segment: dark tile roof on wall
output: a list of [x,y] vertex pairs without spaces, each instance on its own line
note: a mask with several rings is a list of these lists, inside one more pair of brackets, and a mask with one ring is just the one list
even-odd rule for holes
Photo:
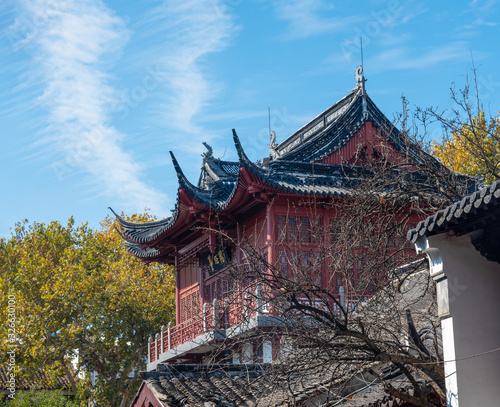
[[[280,380],[270,380],[263,365],[228,365],[210,366],[188,365],[160,365],[162,370],[157,372],[143,372],[144,383],[152,392],[158,401],[165,407],[234,407],[238,406],[253,407],[273,407],[293,405],[301,405],[312,399],[315,405],[347,407],[397,407],[410,405],[400,399],[387,395],[380,383],[368,382],[349,394],[335,396],[335,388],[343,385],[338,381],[332,381],[332,374],[312,375],[306,379],[302,378],[295,383],[284,377]],[[410,384],[399,376],[388,381],[394,386],[402,389],[413,396],[413,390]],[[322,393],[329,390],[333,392],[330,396],[320,401]],[[293,397],[288,391],[293,390]],[[314,401],[317,395],[320,399]]]
[[[397,398],[384,394],[383,384],[371,384],[353,394],[350,395],[343,400],[333,400],[321,405],[321,407],[400,407],[409,406],[409,404]],[[408,391],[410,395],[414,395],[409,386]]]
[[[41,369],[30,379],[20,379],[16,376],[16,390],[30,390],[28,389],[43,390],[70,389],[71,387],[70,381],[67,376],[61,376],[53,378]],[[11,372],[9,372],[5,366],[0,369],[0,387],[5,391]]]
[[254,406],[260,398],[269,393],[269,389],[265,381],[259,379],[263,372],[261,367],[250,365],[235,365],[203,367],[196,365],[160,365],[161,371],[142,373],[146,385],[164,406],[203,406]]
[[491,226],[492,222],[496,222],[500,220],[500,181],[497,181],[492,184],[472,194],[465,197],[461,200],[419,222],[416,228],[409,231],[407,237],[411,241],[415,243],[420,236],[429,236],[447,232],[452,230],[457,234],[464,234],[486,226]]

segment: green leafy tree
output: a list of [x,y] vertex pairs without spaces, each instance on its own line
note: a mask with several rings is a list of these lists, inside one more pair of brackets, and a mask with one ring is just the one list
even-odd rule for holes
[[[174,290],[174,275],[171,268],[161,265],[145,266],[126,252],[121,238],[116,231],[116,221],[108,216],[103,222],[101,230],[93,230],[85,224],[76,227],[71,217],[65,227],[58,222],[29,224],[26,220],[16,225],[14,237],[0,241],[0,257],[1,313],[7,313],[9,298],[15,298],[16,367],[19,377],[31,377],[40,367],[54,380],[59,375],[66,375],[70,380],[73,392],[77,392],[77,374],[97,372],[97,381],[92,398],[100,404],[108,406],[124,406],[141,382],[136,373],[144,369],[147,352],[147,338],[157,327],[174,318],[175,311]],[[2,351],[7,351],[9,343],[8,330],[0,331]],[[133,221],[151,220],[150,215],[133,215]],[[77,371],[73,370],[73,361],[77,361]]]
[[19,392],[13,400],[9,401],[0,402],[0,407],[75,407],[79,407],[82,405],[77,401],[72,401],[65,397],[60,390],[54,390],[50,391],[44,390],[31,390],[29,391],[25,391]]

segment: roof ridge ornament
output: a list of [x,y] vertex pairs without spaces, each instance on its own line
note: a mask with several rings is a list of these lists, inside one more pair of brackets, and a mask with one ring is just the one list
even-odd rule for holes
[[213,149],[208,143],[204,142],[202,144],[206,147],[207,151],[207,152],[202,153],[202,157],[205,158],[212,158],[213,156]]
[[236,133],[235,129],[232,129],[233,136],[233,140],[237,151],[238,157],[240,162],[245,162],[250,163],[250,161],[243,150],[239,138]]
[[363,72],[363,68],[360,64],[356,69],[355,74],[357,83],[356,87],[361,89],[363,95],[366,93],[365,88],[365,84],[366,80],[364,77]]
[[179,184],[182,188],[183,187],[190,184],[186,177],[185,176],[173,152],[169,151],[173,165],[177,175]]
[[357,83],[356,88],[361,89],[362,103],[362,110],[363,118],[366,119],[368,118],[368,114],[366,94],[365,84],[366,80],[363,74],[364,72],[363,68],[360,64],[356,69],[356,70],[355,74]]
[[269,150],[269,155],[272,160],[273,160],[280,157],[281,154],[279,152],[277,148],[278,146],[278,144],[276,144],[276,133],[273,131],[271,131],[270,134],[270,144],[268,144]]

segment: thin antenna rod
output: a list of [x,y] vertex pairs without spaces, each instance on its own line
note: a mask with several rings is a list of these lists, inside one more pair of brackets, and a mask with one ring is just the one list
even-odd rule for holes
[[270,107],[268,107],[268,119],[269,133],[271,133],[271,126],[270,111]]
[[361,58],[361,66],[363,70],[363,74],[364,73],[364,69],[363,56],[363,48],[362,37],[360,37],[360,42]]

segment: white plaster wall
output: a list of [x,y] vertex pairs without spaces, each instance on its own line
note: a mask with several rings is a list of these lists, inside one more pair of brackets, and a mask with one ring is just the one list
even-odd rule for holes
[[253,349],[253,345],[250,343],[244,343],[242,346],[241,359],[241,363],[247,364],[255,362],[253,360],[253,353],[254,355]]
[[453,326],[453,317],[449,317],[441,321],[443,343],[447,344],[446,345],[443,350],[443,355],[445,362],[444,367],[447,401],[447,407],[459,407],[458,392],[458,388],[456,374],[457,374],[456,361],[455,346]]
[[448,279],[448,285],[450,312],[453,318],[454,333],[458,388],[458,398],[461,406],[489,407],[500,406],[500,351],[472,358],[467,357],[500,347],[500,264],[488,261],[479,254],[470,242],[470,236],[452,237],[443,235],[429,237],[429,245],[440,250],[443,261],[444,272]]
[[264,363],[271,363],[272,361],[272,342],[270,341],[264,341],[262,345],[263,360],[261,361]]

